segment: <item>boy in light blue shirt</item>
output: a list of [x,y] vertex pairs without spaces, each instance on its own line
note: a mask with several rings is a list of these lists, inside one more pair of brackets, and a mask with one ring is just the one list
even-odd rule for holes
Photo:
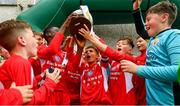
[[[128,72],[135,73],[140,76],[146,78],[146,96],[147,104],[156,105],[161,105],[159,104],[168,105],[173,105],[174,103],[173,89],[172,84],[173,86],[173,81],[177,81],[178,62],[180,58],[180,30],[175,29],[171,29],[171,27],[176,18],[177,14],[177,9],[176,5],[171,3],[167,1],[162,1],[153,6],[148,9],[146,17],[146,21],[145,25],[149,36],[151,37],[148,46],[146,54],[147,59],[146,60],[146,65],[144,66],[138,66],[130,61],[124,60],[121,61],[121,68],[123,68],[123,70]],[[141,0],[137,0],[135,1],[140,1],[141,4]]]

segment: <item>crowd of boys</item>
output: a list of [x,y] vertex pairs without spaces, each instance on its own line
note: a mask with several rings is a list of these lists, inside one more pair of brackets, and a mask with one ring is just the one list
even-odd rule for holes
[[[76,14],[71,14],[66,20],[60,28],[54,27],[49,27],[45,29],[43,33],[33,32],[30,25],[25,22],[17,20],[8,20],[0,23],[0,45],[2,46],[1,53],[0,78],[1,85],[0,94],[0,104],[12,105],[19,105],[23,104],[32,105],[88,105],[86,104],[95,105],[174,105],[173,82],[177,82],[178,64],[180,57],[180,30],[171,28],[177,16],[177,9],[176,5],[167,1],[162,1],[151,7],[147,11],[145,25],[141,16],[140,7],[142,0],[135,0],[133,3],[133,15],[135,22],[136,30],[139,35],[136,40],[138,50],[142,53],[138,56],[132,55],[132,52],[134,45],[131,38],[127,37],[121,38],[117,41],[115,50],[108,46],[103,39],[98,37],[94,32],[90,31],[86,25],[82,28],[79,29],[79,34],[85,38],[81,39],[76,35],[65,37],[65,33],[68,29],[72,18],[76,16]],[[94,45],[85,47],[86,43],[86,39]],[[146,39],[150,39],[147,43]]]

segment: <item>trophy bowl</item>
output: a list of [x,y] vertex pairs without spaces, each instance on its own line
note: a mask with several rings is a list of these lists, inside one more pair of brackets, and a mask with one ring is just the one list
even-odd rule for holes
[[77,16],[79,17],[73,17],[71,21],[69,26],[69,30],[72,36],[75,36],[76,34],[77,39],[81,40],[85,39],[83,36],[78,33],[80,28],[85,28],[84,25],[84,24],[89,28],[87,29],[91,30],[91,24],[89,20],[82,16]]

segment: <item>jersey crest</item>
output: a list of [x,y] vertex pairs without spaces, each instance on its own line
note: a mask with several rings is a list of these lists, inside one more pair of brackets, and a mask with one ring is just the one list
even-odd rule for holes
[[55,61],[60,62],[61,58],[60,57],[56,55],[55,57]]
[[152,46],[154,46],[158,44],[160,40],[158,39],[160,38],[155,38],[154,42],[152,42]]
[[87,75],[90,76],[94,75],[93,74],[93,71],[91,70],[89,71],[88,71]]
[[40,64],[43,65],[44,65],[46,61],[44,59],[40,59]]

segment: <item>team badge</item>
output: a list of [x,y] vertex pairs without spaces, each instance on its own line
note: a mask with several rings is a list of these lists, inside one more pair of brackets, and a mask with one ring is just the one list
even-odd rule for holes
[[55,58],[56,61],[59,62],[60,62],[61,58],[60,57],[56,55]]
[[154,46],[158,44],[160,40],[158,39],[160,38],[155,38],[154,42],[152,42],[152,46]]
[[43,65],[44,65],[46,61],[44,59],[40,59],[40,64]]
[[90,76],[94,75],[93,74],[93,71],[88,71],[87,75]]

